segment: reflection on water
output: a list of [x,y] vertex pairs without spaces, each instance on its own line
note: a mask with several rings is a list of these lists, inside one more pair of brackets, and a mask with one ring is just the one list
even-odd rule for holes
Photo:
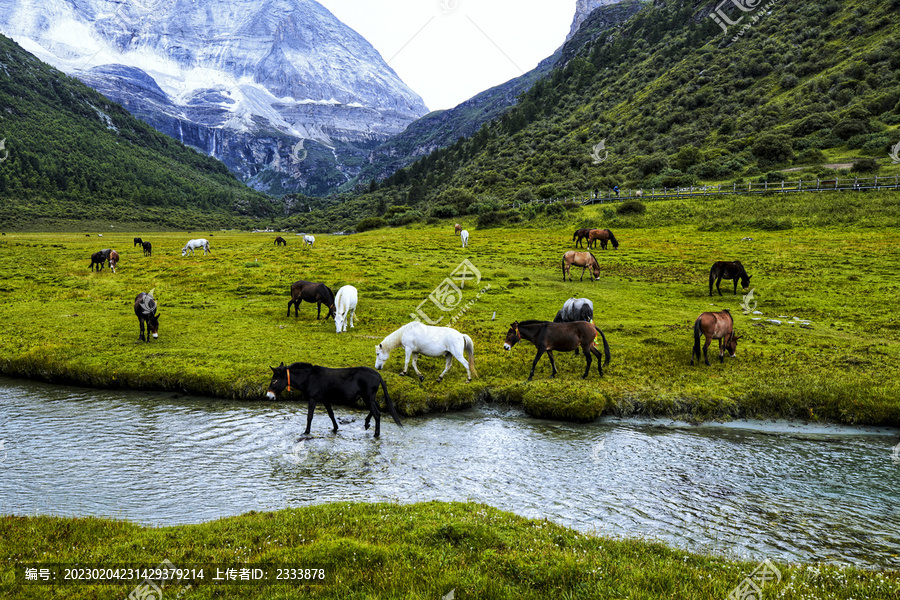
[[486,407],[458,413],[405,420],[403,429],[385,420],[380,441],[363,429],[364,412],[336,409],[341,431],[333,436],[326,413],[316,414],[310,440],[299,439],[305,427],[305,403],[235,402],[172,395],[84,390],[2,379],[0,385],[0,513],[111,516],[148,524],[194,523],[242,513],[336,501],[478,501],[529,517],[546,518],[583,531],[658,539],[682,548],[785,560],[847,562],[877,568],[900,568],[900,512],[897,507],[900,468],[891,455],[898,436],[895,430],[834,429],[830,431],[788,426],[762,431],[724,427],[673,427],[625,422],[583,425],[529,419],[518,409]]

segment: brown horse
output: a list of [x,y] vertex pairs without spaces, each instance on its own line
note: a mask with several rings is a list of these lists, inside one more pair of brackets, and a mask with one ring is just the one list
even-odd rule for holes
[[118,252],[114,250],[110,250],[108,258],[108,263],[113,273],[116,273],[116,267],[119,260],[119,256]]
[[462,230],[462,226],[458,223],[456,223],[454,227],[455,233],[455,235],[460,235],[460,234]]
[[712,296],[714,282],[719,295],[723,295],[720,289],[720,283],[722,279],[733,280],[734,286],[733,292],[736,296],[736,290],[739,278],[743,289],[749,288],[750,278],[742,264],[738,261],[729,262],[723,261],[719,261],[714,263],[710,270],[709,281],[709,295]]
[[568,274],[570,282],[571,280],[570,270],[573,265],[577,267],[582,267],[581,281],[583,281],[583,276],[586,268],[590,267],[592,271],[592,282],[599,279],[600,273],[599,263],[591,252],[585,252],[567,251],[562,258],[562,268],[564,282]]
[[701,334],[706,338],[703,347],[703,355],[706,366],[710,365],[707,352],[712,340],[719,339],[719,361],[724,363],[724,353],[726,349],[732,358],[736,355],[737,341],[741,338],[733,331],[733,320],[729,311],[726,309],[719,312],[704,312],[696,320],[694,326],[694,344],[691,357],[691,365],[694,365],[694,356],[700,361],[700,340]]
[[274,241],[274,245],[278,246],[279,245],[285,245],[286,247],[286,240],[281,236],[277,236]]
[[[557,371],[552,351],[557,350],[565,352],[581,349],[586,358],[586,367],[582,378],[587,379],[592,361],[591,354],[598,358],[598,373],[603,376],[603,366],[608,366],[610,359],[609,346],[603,332],[592,323],[581,321],[566,323],[553,323],[545,321],[528,320],[521,322],[514,322],[507,333],[503,349],[509,350],[523,338],[536,345],[537,351],[528,379],[532,380],[536,365],[542,355],[546,352],[550,359],[552,370],[552,377],[556,377]],[[598,335],[602,338],[606,362],[601,362],[603,357],[596,346],[596,339]]]
[[589,232],[588,239],[588,248],[592,248],[595,246],[597,241],[599,241],[602,249],[606,249],[609,242],[611,242],[614,249],[618,249],[619,244],[612,232],[608,229],[594,229]]
[[302,301],[313,302],[317,303],[317,321],[320,317],[322,304],[326,305],[328,312],[326,319],[330,317],[334,319],[335,311],[335,297],[333,291],[324,284],[300,280],[293,283],[291,287],[291,299],[288,303],[287,317],[290,317],[290,309],[293,303],[296,317],[298,316],[298,310],[299,306]]

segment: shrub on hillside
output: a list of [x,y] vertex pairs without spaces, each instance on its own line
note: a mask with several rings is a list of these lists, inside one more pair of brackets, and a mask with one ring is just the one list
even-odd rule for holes
[[642,202],[635,200],[629,200],[617,206],[616,213],[621,216],[634,215],[643,215],[646,211],[646,207]]
[[544,213],[550,217],[559,217],[565,215],[567,211],[564,203],[556,202],[546,206]]
[[755,141],[751,147],[752,154],[763,164],[775,164],[789,162],[793,157],[793,152],[790,139],[787,135],[781,134],[763,134]]
[[878,161],[873,158],[863,158],[863,159],[856,160],[851,168],[851,172],[858,172],[863,173],[875,171],[879,168]]
[[358,222],[355,228],[356,232],[362,232],[387,227],[389,223],[384,218],[378,217],[369,217],[363,219]]
[[438,205],[431,208],[429,212],[430,217],[438,219],[451,218],[455,217],[458,213],[454,207],[449,205]]

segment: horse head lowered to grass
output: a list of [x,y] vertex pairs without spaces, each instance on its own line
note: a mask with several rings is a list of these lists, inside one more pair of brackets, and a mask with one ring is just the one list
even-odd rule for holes
[[308,401],[307,423],[304,435],[309,435],[316,404],[320,402],[324,405],[332,422],[334,434],[338,431],[338,425],[333,413],[332,404],[355,406],[357,398],[361,398],[368,407],[369,412],[365,420],[365,429],[370,428],[370,419],[375,418],[375,437],[380,437],[380,412],[376,399],[378,388],[382,388],[388,412],[398,425],[402,426],[394,405],[390,399],[385,381],[378,372],[369,367],[329,368],[318,366],[303,362],[298,362],[287,366],[282,362],[278,367],[270,367],[273,373],[267,392],[268,398],[275,399],[276,395],[285,389],[290,392],[292,387],[300,391]]
[[[541,356],[546,352],[550,359],[552,370],[552,377],[556,376],[557,370],[552,352],[556,350],[566,352],[581,349],[586,359],[586,366],[582,378],[587,379],[592,361],[591,354],[598,358],[598,373],[603,376],[603,366],[608,366],[610,359],[609,346],[603,332],[592,323],[581,321],[566,323],[553,323],[545,321],[528,320],[512,323],[505,338],[504,349],[510,350],[522,339],[528,340],[536,346],[537,350],[528,379],[532,380],[536,366]],[[605,362],[601,362],[604,357],[596,346],[596,339],[599,335],[602,339],[605,357]]]
[[151,334],[154,339],[158,338],[159,314],[157,311],[157,301],[152,297],[153,290],[149,293],[140,292],[136,297],[134,304],[134,311],[139,321],[140,331],[139,340],[144,341],[144,330],[145,322],[147,325],[147,341],[149,341]]

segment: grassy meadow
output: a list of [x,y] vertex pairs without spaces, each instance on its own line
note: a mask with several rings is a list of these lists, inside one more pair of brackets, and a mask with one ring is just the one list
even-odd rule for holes
[[[896,312],[900,275],[897,194],[825,194],[648,202],[645,215],[620,215],[607,206],[587,207],[523,224],[478,230],[474,217],[461,223],[471,232],[469,247],[463,250],[450,221],[379,230],[346,236],[317,235],[313,249],[304,248],[299,237],[286,233],[287,247],[274,246],[275,233],[224,231],[161,232],[104,230],[75,233],[8,232],[0,238],[0,257],[6,266],[0,306],[0,373],[84,386],[160,390],[252,400],[260,399],[270,378],[269,366],[303,360],[327,366],[374,365],[374,345],[408,320],[417,307],[474,338],[479,377],[466,385],[464,368],[456,362],[443,382],[436,382],[444,359],[422,357],[418,363],[426,381],[401,376],[403,353],[396,350],[382,372],[401,415],[460,409],[477,401],[516,402],[536,416],[586,422],[602,415],[666,415],[691,420],[774,417],[875,424],[900,424],[900,316]],[[612,361],[601,380],[593,364],[588,380],[581,380],[584,357],[557,353],[558,377],[551,380],[549,360],[542,358],[532,382],[525,383],[535,351],[524,341],[507,353],[501,347],[512,320],[551,319],[568,297],[589,297],[595,305],[595,321],[611,343]],[[360,296],[355,328],[338,335],[332,320],[316,320],[314,306],[302,303],[299,318],[286,316],[291,282],[300,279],[325,282],[336,292],[345,283],[356,286]],[[689,367],[694,319],[704,310],[730,309],[741,338],[736,359]],[[594,250],[603,270],[599,281],[562,282],[560,258],[572,246],[572,231],[582,226],[611,227],[621,244],[619,250]],[[708,270],[715,260],[741,260],[749,273],[759,315],[743,315],[741,290],[732,296],[730,282],[722,282],[724,297],[708,295]],[[455,310],[442,313],[428,297],[467,258],[481,274],[481,283],[469,281]],[[136,294],[153,289],[160,307],[160,339],[138,343],[138,324],[132,308]],[[122,256],[117,273],[88,271],[91,252],[112,247]],[[210,239],[211,255],[180,256],[181,246],[196,236]],[[131,241],[137,235],[153,243],[153,257],[146,257]]]
[[[167,560],[176,568],[211,567],[204,579],[165,585],[164,597],[195,599],[232,597],[270,599],[318,598],[465,599],[572,599],[625,598],[655,600],[662,598],[724,599],[747,581],[759,562],[693,554],[642,540],[602,538],[573,531],[544,520],[527,519],[480,504],[431,502],[413,505],[340,503],[263,513],[253,513],[197,525],[153,528],[98,518],[3,517],[4,536],[0,536],[0,591],[4,597],[86,599],[127,597],[141,581],[125,585],[24,585],[24,564],[102,567],[137,565],[153,568]],[[807,599],[900,598],[898,574],[822,565],[777,565],[781,580],[762,583],[766,598]],[[210,582],[214,568],[267,567],[271,579],[277,576],[277,567],[325,569],[325,581],[319,584],[227,585]]]

